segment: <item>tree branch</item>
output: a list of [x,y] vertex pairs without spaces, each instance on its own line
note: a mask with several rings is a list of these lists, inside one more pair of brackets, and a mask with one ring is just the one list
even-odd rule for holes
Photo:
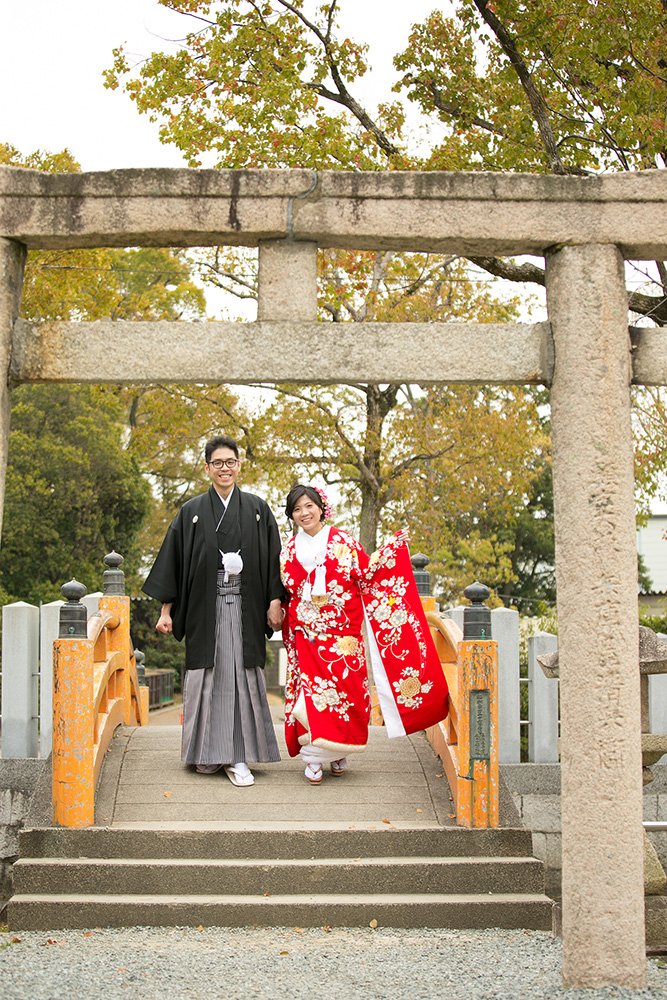
[[337,416],[322,402],[297,391],[278,385],[272,385],[268,387],[281,395],[298,399],[310,405],[324,413],[332,422],[338,436],[349,449],[354,460],[349,463],[356,467],[366,480],[370,482],[369,472],[366,468],[363,458],[351,440],[345,433],[340,424]]
[[287,0],[279,0],[281,6],[293,13],[319,40],[324,49],[331,76],[337,89],[337,93],[330,90],[321,84],[310,83],[305,84],[320,96],[346,107],[363,126],[369,132],[373,135],[378,145],[388,157],[401,155],[400,150],[390,141],[385,133],[352,96],[345,86],[338,67],[331,52],[331,36],[332,24],[336,3],[332,1],[328,13],[328,27],[326,35],[312,22],[292,3]]
[[495,276],[517,282],[530,282],[542,285],[546,284],[544,270],[530,263],[519,265],[510,260],[493,257],[469,257],[470,262]]
[[[528,263],[518,265],[511,261],[504,259],[492,257],[469,257],[470,262],[488,272],[498,277],[517,282],[529,282],[544,286],[545,282],[544,271],[535,265]],[[659,325],[667,325],[667,298],[663,296],[651,296],[636,292],[628,292],[628,309],[637,314],[649,317]]]
[[568,171],[561,160],[548,117],[546,106],[517,47],[515,42],[507,29],[488,5],[488,0],[473,0],[484,21],[493,32],[515,70],[529,102],[544,145],[552,172],[558,174],[566,174]]

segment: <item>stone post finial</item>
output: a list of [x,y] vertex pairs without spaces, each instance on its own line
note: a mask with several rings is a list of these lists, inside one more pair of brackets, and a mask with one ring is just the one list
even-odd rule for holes
[[73,579],[61,587],[61,595],[67,603],[61,606],[59,614],[59,638],[87,638],[87,623],[88,613],[86,607],[81,603],[81,599],[87,594],[87,587]]
[[431,574],[424,568],[430,563],[430,559],[423,553],[416,553],[411,557],[411,561],[413,568],[413,572],[418,592],[420,596],[430,596],[431,592]]
[[134,649],[133,654],[136,664],[138,682],[142,686],[146,686],[145,654],[140,649]]
[[489,588],[478,581],[476,581],[464,590],[464,596],[471,601],[471,605],[465,607],[463,615],[464,619],[464,639],[477,639],[488,640],[492,639],[491,622],[491,610],[481,602],[489,598],[491,592]]
[[114,551],[104,557],[104,562],[108,568],[103,575],[103,594],[106,596],[125,596],[124,572],[120,568],[124,561],[123,557]]

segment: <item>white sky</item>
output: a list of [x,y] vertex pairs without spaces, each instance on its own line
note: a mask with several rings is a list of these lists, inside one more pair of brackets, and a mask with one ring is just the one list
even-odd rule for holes
[[[138,112],[121,90],[111,91],[104,89],[102,72],[113,64],[112,48],[123,43],[127,52],[139,57],[171,47],[168,40],[181,38],[191,28],[192,20],[162,7],[152,0],[0,0],[0,36],[3,42],[0,63],[0,142],[9,142],[25,154],[40,149],[55,152],[67,147],[85,170],[184,165],[180,152],[159,142],[158,127]],[[437,0],[354,0],[342,0],[342,28],[348,36],[371,43],[370,58],[375,86],[369,81],[368,98],[387,99],[396,75],[391,65],[392,56],[403,48],[411,24],[441,5]]]

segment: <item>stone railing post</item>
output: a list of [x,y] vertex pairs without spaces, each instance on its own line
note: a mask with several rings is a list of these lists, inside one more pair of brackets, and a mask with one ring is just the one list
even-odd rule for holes
[[546,286],[555,357],[551,401],[559,658],[560,665],[563,893],[563,980],[566,987],[583,988],[613,984],[640,989],[645,983],[640,688],[637,636],[638,621],[636,536],[630,390],[632,369],[623,255],[616,246],[591,244],[566,245],[547,254]]
[[73,580],[61,587],[61,593],[66,602],[60,609],[59,637],[53,644],[53,745],[52,768],[53,824],[68,827],[85,827],[94,824],[94,796],[95,792],[93,730],[93,642],[87,638],[87,610],[80,600],[86,593],[85,586]]
[[[655,733],[667,733],[667,674],[653,675],[649,677],[649,716],[650,732]],[[667,634],[657,633],[658,638],[667,643]]]
[[40,679],[40,754],[41,758],[47,758],[52,749],[53,705],[53,645],[60,633],[60,609],[63,603],[61,599],[40,605],[40,614],[39,644],[40,648],[40,665],[39,669]]
[[38,673],[39,609],[22,601],[3,606],[2,618],[2,758],[38,758]]
[[547,678],[537,662],[537,657],[554,652],[558,649],[558,639],[556,635],[540,632],[528,638],[529,726],[529,763],[557,763],[559,758],[558,751],[558,733],[559,729],[558,706],[558,683],[553,683]]

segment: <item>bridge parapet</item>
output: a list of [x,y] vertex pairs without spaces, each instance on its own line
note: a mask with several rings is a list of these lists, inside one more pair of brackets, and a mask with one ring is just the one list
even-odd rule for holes
[[129,598],[124,595],[122,558],[114,553],[105,557],[104,592],[99,601],[99,610],[88,619],[86,609],[80,599],[86,595],[86,587],[74,580],[63,586],[61,592],[66,601],[60,610],[60,633],[54,644],[53,746],[53,824],[69,827],[84,827],[94,824],[94,797],[103,759],[117,725],[148,725],[148,688],[139,683],[134,652],[131,647],[129,625],[130,615]]

